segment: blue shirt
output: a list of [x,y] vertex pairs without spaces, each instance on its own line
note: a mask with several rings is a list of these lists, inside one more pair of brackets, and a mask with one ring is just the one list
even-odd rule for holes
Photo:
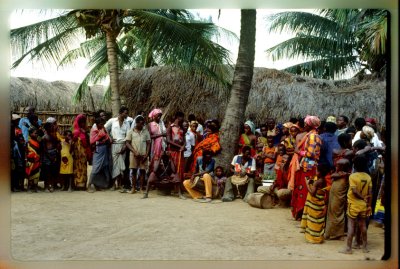
[[321,150],[320,153],[319,164],[323,164],[328,165],[332,168],[334,168],[333,157],[333,150],[336,149],[340,149],[340,145],[338,143],[338,139],[336,135],[332,133],[324,133],[320,135],[322,142]]
[[212,158],[210,162],[206,167],[207,168],[203,169],[203,157],[201,156],[197,158],[196,165],[196,171],[200,171],[198,172],[201,173],[206,172],[212,176],[213,176],[213,173],[215,164],[215,160]]
[[[31,125],[31,124],[28,118],[26,117],[20,119],[18,127],[21,129],[22,133],[23,136],[26,143],[28,142],[29,136],[29,129]],[[38,121],[38,125],[41,126],[42,122],[39,118]]]

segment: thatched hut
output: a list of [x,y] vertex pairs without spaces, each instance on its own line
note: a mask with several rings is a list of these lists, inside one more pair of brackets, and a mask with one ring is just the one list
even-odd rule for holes
[[[272,69],[260,68],[255,68],[254,71],[252,87],[246,112],[246,118],[251,118],[258,124],[265,122],[266,117],[274,117],[280,122],[288,121],[291,116],[304,116],[308,114],[314,114],[319,116],[323,119],[331,115],[347,115],[352,121],[357,117],[375,117],[379,123],[385,125],[386,81],[371,76],[357,77],[345,80],[329,80],[317,79],[295,75],[285,72]],[[229,86],[224,87],[206,80],[197,76],[191,76],[168,67],[155,67],[142,69],[126,70],[121,74],[120,88],[127,104],[131,111],[143,110],[148,111],[155,107],[163,108],[168,117],[180,109],[186,114],[193,113],[203,119],[212,118],[223,119],[224,114],[229,96]]]
[[[277,70],[255,67],[252,86],[246,111],[246,118],[251,118],[258,124],[263,123],[267,117],[274,117],[280,122],[286,121],[293,116],[304,116],[308,114],[315,114],[325,118],[330,115],[347,115],[352,121],[357,117],[363,117],[367,116],[377,118],[378,122],[385,126],[386,81],[371,76],[357,77],[345,80],[327,80],[304,77]],[[204,120],[210,118],[223,119],[230,92],[229,86],[222,86],[217,83],[198,76],[184,73],[170,67],[153,67],[123,71],[120,77],[120,88],[122,103],[127,105],[133,115],[140,110],[149,111],[155,107],[163,108],[165,116],[169,117],[179,110],[186,114],[193,113]],[[103,108],[110,112],[110,104],[103,104],[104,87],[100,86],[93,86],[80,103],[74,104],[71,99],[78,87],[77,83],[61,81],[50,82],[38,79],[12,77],[10,95],[12,111],[18,111],[22,107],[33,105],[39,110],[44,111],[48,110],[69,113],[97,110]]]
[[37,111],[52,111],[68,113],[77,113],[87,111],[93,111],[102,108],[109,108],[103,102],[104,89],[103,86],[93,86],[83,97],[82,101],[78,103],[74,103],[72,99],[79,85],[78,83],[62,81],[57,81],[51,82],[40,79],[27,78],[21,77],[10,77],[10,103],[12,111],[23,111],[24,108],[28,106],[34,106]]

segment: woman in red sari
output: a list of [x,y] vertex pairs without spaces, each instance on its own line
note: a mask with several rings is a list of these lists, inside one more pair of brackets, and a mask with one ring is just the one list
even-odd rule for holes
[[149,113],[149,117],[151,121],[148,125],[148,129],[152,140],[150,162],[150,171],[154,172],[158,170],[158,167],[162,156],[166,148],[166,135],[167,131],[164,123],[161,119],[162,115],[162,110],[155,108]]
[[193,159],[192,165],[190,171],[192,173],[194,173],[196,168],[196,161],[198,157],[202,156],[203,150],[207,150],[212,151],[214,155],[219,152],[221,148],[219,140],[219,123],[217,120],[213,120],[207,124],[207,135],[204,140],[201,141],[195,148],[192,153]]
[[[304,121],[305,121],[305,130],[307,133],[302,140],[299,148],[296,148],[295,152],[301,159],[299,163],[299,170],[295,173],[294,182],[294,190],[293,190],[291,203],[292,209],[292,216],[297,220],[301,220],[302,215],[308,192],[306,183],[309,179],[313,179],[316,175],[317,161],[319,160],[321,143],[321,138],[317,133],[317,129],[320,125],[320,121],[318,117],[314,116],[307,116]],[[303,145],[301,144],[305,141]]]

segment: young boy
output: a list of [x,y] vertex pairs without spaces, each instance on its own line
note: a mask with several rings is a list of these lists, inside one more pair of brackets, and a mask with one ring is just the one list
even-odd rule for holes
[[367,248],[367,235],[366,220],[371,214],[372,183],[371,178],[368,174],[367,159],[364,155],[358,155],[353,160],[355,172],[349,176],[349,188],[347,196],[347,204],[348,202],[347,210],[348,224],[347,243],[346,248],[338,252],[346,254],[352,254],[352,243],[356,225],[359,227],[361,234],[361,240],[362,248],[364,253],[369,252]]
[[73,150],[72,143],[72,132],[69,130],[65,130],[63,134],[64,138],[61,142],[61,154],[60,175],[61,180],[62,178],[63,186],[63,190],[71,192],[72,191],[73,175],[73,159],[72,154]]
[[134,129],[129,130],[125,139],[127,148],[131,151],[130,158],[130,165],[129,165],[132,182],[132,188],[130,193],[132,194],[136,192],[135,188],[136,184],[137,174],[138,169],[140,169],[140,189],[143,189],[144,185],[143,183],[145,174],[148,167],[148,159],[150,151],[150,147],[151,139],[150,134],[147,128],[144,128],[145,120],[143,116],[138,116],[135,121],[136,125],[135,125]]
[[273,180],[275,180],[276,175],[274,169],[276,161],[277,151],[277,147],[274,146],[274,137],[268,135],[267,140],[267,145],[264,146],[263,151],[265,157],[264,162],[264,173],[268,179]]

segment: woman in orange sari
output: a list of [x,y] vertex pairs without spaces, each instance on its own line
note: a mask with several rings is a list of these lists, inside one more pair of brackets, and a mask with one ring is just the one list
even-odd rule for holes
[[[321,144],[321,139],[317,133],[317,129],[320,125],[320,121],[318,117],[314,116],[307,116],[304,121],[305,123],[305,129],[307,133],[299,143],[300,147],[295,150],[295,152],[301,160],[296,168],[297,163],[294,164],[297,171],[294,177],[294,182],[291,205],[292,207],[292,216],[297,220],[301,220],[302,215],[308,192],[306,182],[309,179],[313,178],[316,174],[317,161],[319,160]],[[293,156],[292,161],[296,158]]]
[[196,168],[196,161],[198,157],[202,156],[203,150],[207,150],[212,151],[214,155],[221,150],[221,148],[219,140],[219,123],[217,120],[213,120],[207,124],[207,135],[205,139],[203,140],[198,144],[197,145],[193,151],[192,156],[193,156],[193,160],[190,171],[192,173],[194,173]]

